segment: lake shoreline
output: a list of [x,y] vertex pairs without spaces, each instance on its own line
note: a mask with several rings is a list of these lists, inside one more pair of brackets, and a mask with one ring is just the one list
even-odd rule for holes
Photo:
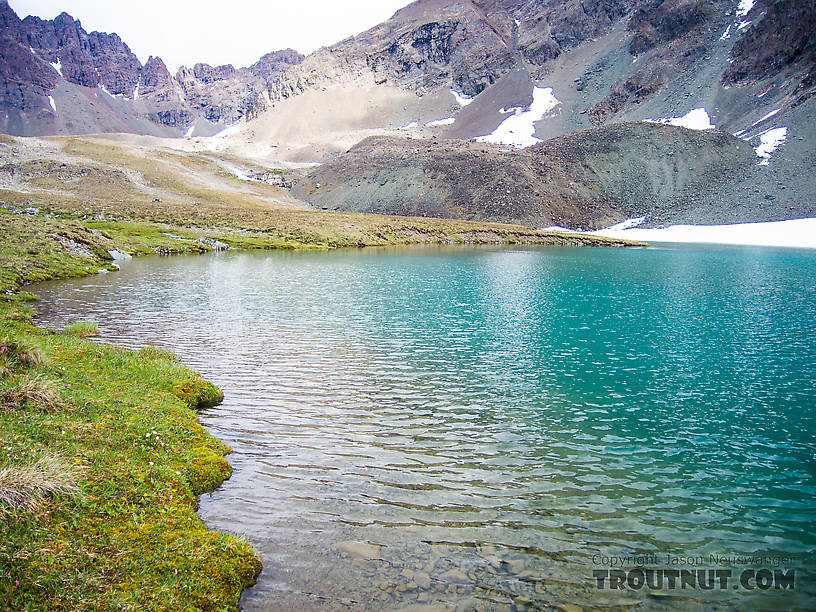
[[[812,484],[791,490],[811,469],[787,471],[786,464],[806,465],[813,432],[808,398],[813,396],[812,291],[807,281],[812,255],[780,249],[688,247],[615,250],[520,247],[399,247],[311,252],[243,252],[203,257],[142,258],[123,266],[117,275],[38,284],[40,326],[60,330],[80,319],[98,322],[102,340],[137,351],[151,340],[183,357],[184,363],[226,390],[225,403],[198,416],[205,429],[234,449],[231,480],[200,500],[199,516],[210,529],[245,535],[265,565],[256,585],[240,598],[244,609],[312,609],[320,601],[348,598],[373,611],[440,599],[453,607],[487,585],[538,603],[577,603],[569,586],[539,594],[535,585],[557,575],[588,590],[579,599],[591,607],[603,594],[581,578],[591,574],[593,555],[625,550],[693,553],[750,552],[771,532],[780,540],[761,549],[767,554],[797,554],[813,548],[797,534]],[[753,478],[770,479],[760,497],[774,513],[774,527],[764,520],[745,538],[743,527],[754,515],[740,500],[741,486]],[[780,459],[765,463],[766,445],[751,442],[770,439]],[[728,593],[726,599],[756,602],[752,593]],[[805,560],[796,578],[807,582],[813,565]],[[716,508],[706,525],[698,518]]]
[[[218,488],[231,474],[231,467],[224,457],[233,451],[201,427],[197,411],[221,403],[223,392],[177,361],[177,356],[151,347],[137,351],[89,342],[94,326],[77,326],[61,333],[36,326],[36,313],[27,305],[36,298],[23,289],[28,280],[4,291],[0,300],[0,432],[3,442],[0,458],[5,473],[0,488],[0,522],[7,537],[0,549],[0,604],[14,610],[28,607],[90,609],[147,604],[236,610],[242,592],[254,583],[262,568],[256,554],[243,539],[209,530],[198,517],[198,496]],[[53,259],[49,268],[33,266],[32,281],[92,275],[98,271],[74,255],[71,260]],[[113,268],[103,260],[100,272]],[[45,481],[39,488],[29,481]]]
[[[0,222],[8,241],[0,284],[0,338],[3,344],[3,398],[0,430],[12,443],[0,450],[3,465],[17,472],[39,470],[47,481],[68,478],[63,487],[30,492],[30,497],[17,506],[3,505],[0,519],[12,538],[0,551],[0,601],[12,607],[40,606],[89,606],[194,599],[200,606],[236,609],[243,590],[254,584],[261,569],[257,555],[245,541],[208,530],[196,513],[198,495],[217,488],[232,472],[224,456],[231,450],[201,428],[196,409],[217,403],[222,393],[164,352],[150,349],[134,352],[112,346],[100,346],[78,336],[37,328],[35,314],[26,304],[37,299],[24,288],[34,282],[85,276],[117,270],[110,252],[115,249],[132,255],[202,253],[215,250],[213,240],[225,240],[238,249],[303,249],[422,244],[522,244],[624,247],[641,243],[472,224],[454,224],[455,231],[439,230],[424,235],[406,221],[404,233],[371,240],[280,242],[277,238],[206,232],[137,221],[90,221],[54,216],[22,215],[1,211]],[[31,381],[48,381],[50,395],[46,398],[20,391]],[[86,558],[107,558],[121,561],[86,565]],[[172,561],[158,553],[170,547],[179,552]],[[33,421],[44,435],[35,438],[29,430]],[[84,571],[87,579],[78,583],[71,577]],[[174,427],[168,427],[167,414],[175,415]],[[25,355],[38,355],[31,364]]]

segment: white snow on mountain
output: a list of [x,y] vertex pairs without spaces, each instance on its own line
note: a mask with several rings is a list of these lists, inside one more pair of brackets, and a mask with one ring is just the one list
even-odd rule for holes
[[760,119],[753,123],[751,127],[754,127],[760,123],[772,117],[778,113],[782,109],[774,109],[765,115]]
[[756,0],[740,0],[737,9],[737,17],[743,17],[747,15],[756,3]]
[[816,248],[816,217],[784,221],[722,225],[677,225],[654,229],[632,227],[628,229],[615,229],[627,222],[608,228],[589,233],[596,235],[657,243],[661,242],[682,243],[703,243],[808,248]]
[[645,121],[655,123],[662,123],[686,128],[696,130],[708,130],[716,127],[712,122],[705,108],[700,107],[692,110],[681,117],[666,117],[658,119],[645,119]]
[[543,118],[546,113],[556,108],[561,102],[554,96],[552,87],[541,88],[534,86],[533,95],[533,103],[527,111],[519,109],[515,110],[514,114],[506,119],[490,134],[477,137],[476,141],[508,145],[518,148],[526,148],[541,141],[534,136],[535,130],[535,123]]
[[772,154],[781,145],[786,142],[788,129],[787,127],[780,127],[767,130],[758,135],[760,139],[760,144],[755,149],[757,156],[761,158],[760,165],[769,165]]
[[450,89],[450,91],[454,97],[458,105],[463,107],[468,105],[473,101],[473,97],[468,97],[460,93],[453,89]]
[[445,118],[437,120],[431,121],[425,124],[428,127],[435,127],[451,125],[455,122],[455,117],[448,117],[450,118]]

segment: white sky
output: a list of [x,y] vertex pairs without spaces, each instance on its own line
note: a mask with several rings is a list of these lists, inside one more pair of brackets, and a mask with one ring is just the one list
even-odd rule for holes
[[173,74],[180,65],[192,66],[196,61],[215,65],[231,63],[237,67],[249,66],[267,52],[291,47],[305,54],[366,30],[391,17],[396,10],[408,4],[410,0],[232,0],[227,2],[214,0],[10,0],[9,4],[21,18],[31,14],[49,20],[64,11],[81,21],[84,29],[89,32],[95,30],[118,34],[144,64],[150,55],[160,55]]

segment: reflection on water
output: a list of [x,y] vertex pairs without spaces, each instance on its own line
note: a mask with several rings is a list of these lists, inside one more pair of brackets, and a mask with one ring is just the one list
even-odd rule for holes
[[[226,391],[225,403],[201,416],[210,431],[233,447],[233,478],[202,502],[200,516],[210,527],[244,534],[262,556],[264,570],[257,586],[241,599],[245,610],[440,609],[504,610],[580,606],[700,607],[813,607],[816,601],[812,584],[816,543],[816,414],[816,303],[813,254],[794,251],[692,248],[614,251],[586,249],[440,249],[315,253],[234,254],[134,261],[115,275],[40,285],[42,324],[58,327],[78,318],[98,321],[104,339],[133,347],[151,342],[171,349]],[[797,583],[793,592],[599,590],[591,576],[600,556],[657,552],[683,555],[780,554],[796,557]]]

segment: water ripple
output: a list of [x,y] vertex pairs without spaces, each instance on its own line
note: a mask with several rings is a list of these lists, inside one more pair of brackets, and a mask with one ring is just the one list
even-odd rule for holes
[[816,604],[811,582],[800,578],[794,593],[598,591],[592,579],[593,555],[658,552],[691,555],[753,553],[795,555],[802,576],[814,576],[816,467],[816,302],[813,254],[789,251],[706,248],[624,251],[583,249],[411,250],[322,253],[235,254],[133,261],[115,275],[40,285],[42,323],[56,328],[78,318],[97,320],[105,340],[136,348],[150,342],[171,349],[225,390],[224,404],[201,415],[206,428],[233,447],[233,478],[202,502],[200,514],[208,526],[245,534],[263,557],[264,573],[242,600],[244,610],[451,609],[547,609],[567,604],[648,609],[716,607],[810,608]]

